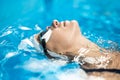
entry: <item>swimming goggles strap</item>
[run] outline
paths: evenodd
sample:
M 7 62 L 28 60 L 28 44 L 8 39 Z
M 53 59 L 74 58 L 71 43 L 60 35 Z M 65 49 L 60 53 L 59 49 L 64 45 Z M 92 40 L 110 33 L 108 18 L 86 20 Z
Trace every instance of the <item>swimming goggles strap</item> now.
M 48 41 L 52 33 L 52 30 L 50 29 L 47 31 L 43 31 L 45 32 L 40 33 L 39 38 L 41 42 L 41 44 L 43 48 L 45 54 L 48 58 L 52 58 L 56 59 L 54 58 L 58 59 L 56 58 L 60 59 L 60 58 L 65 60 L 69 60 L 69 62 L 71 61 L 64 56 L 60 55 L 56 53 L 57 54 L 52 54 L 56 52 L 49 51 L 46 47 L 46 44 Z M 41 37 L 40 38 L 40 36 L 41 36 Z M 57 56 L 56 57 L 56 55 L 57 55 Z
M 46 46 L 46 44 L 45 39 L 42 39 L 42 44 L 44 51 L 45 55 L 49 58 L 56 58 L 52 56 L 48 53 Z

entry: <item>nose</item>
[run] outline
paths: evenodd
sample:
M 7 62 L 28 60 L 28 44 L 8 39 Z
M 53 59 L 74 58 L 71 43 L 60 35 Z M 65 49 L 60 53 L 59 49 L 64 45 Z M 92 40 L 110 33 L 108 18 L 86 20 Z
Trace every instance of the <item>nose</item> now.
M 55 20 L 52 22 L 52 26 L 56 28 L 58 27 L 59 23 L 57 20 Z

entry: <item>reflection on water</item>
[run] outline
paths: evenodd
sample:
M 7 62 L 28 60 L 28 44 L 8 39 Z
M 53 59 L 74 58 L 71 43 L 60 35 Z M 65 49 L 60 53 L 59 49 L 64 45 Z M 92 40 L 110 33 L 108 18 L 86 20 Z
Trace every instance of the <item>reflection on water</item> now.
M 41 52 L 37 52 L 34 47 L 31 40 L 31 37 L 35 34 L 42 31 L 42 30 L 46 28 L 43 26 L 47 26 L 50 25 L 53 19 L 64 20 L 69 19 L 67 20 L 75 19 L 79 21 L 81 28 L 82 31 L 85 36 L 100 46 L 105 48 L 108 49 L 108 48 L 112 50 L 120 50 L 120 33 L 120 25 L 119 21 L 120 16 L 119 14 L 120 8 L 118 4 L 119 1 L 115 0 L 114 1 L 110 0 L 103 1 L 99 0 L 100 1 L 91 0 L 93 1 L 85 0 L 75 0 L 77 1 L 72 0 L 68 2 L 67 0 L 49 0 L 35 0 L 17 1 L 12 0 L 10 3 L 6 3 L 6 1 L 1 0 L 0 11 L 1 11 L 0 16 L 0 22 L 1 20 L 0 27 L 0 80 L 86 80 L 87 77 L 86 74 L 80 67 L 77 63 L 66 63 L 65 61 L 59 60 L 50 60 Z M 101 77 L 97 77 L 91 76 L 88 78 L 91 80 L 97 79 L 100 80 L 105 80 Z M 11 2 L 13 1 L 14 3 Z M 65 5 L 67 6 L 62 6 Z

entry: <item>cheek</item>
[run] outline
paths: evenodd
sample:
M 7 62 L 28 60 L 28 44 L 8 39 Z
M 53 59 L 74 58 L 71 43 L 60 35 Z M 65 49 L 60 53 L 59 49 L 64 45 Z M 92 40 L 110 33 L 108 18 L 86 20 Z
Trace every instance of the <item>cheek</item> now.
M 51 50 L 56 51 L 62 50 L 62 51 L 66 50 L 73 45 L 72 44 L 71 42 L 73 42 L 69 37 L 68 33 L 62 33 L 62 34 L 57 32 L 56 34 L 52 34 L 51 38 L 50 39 L 47 44 L 47 48 Z
M 72 39 L 68 38 L 70 37 L 70 34 L 65 32 L 61 32 L 59 33 L 58 31 L 57 33 L 52 35 L 51 37 L 51 41 L 54 41 L 52 42 L 62 44 L 66 44 Z

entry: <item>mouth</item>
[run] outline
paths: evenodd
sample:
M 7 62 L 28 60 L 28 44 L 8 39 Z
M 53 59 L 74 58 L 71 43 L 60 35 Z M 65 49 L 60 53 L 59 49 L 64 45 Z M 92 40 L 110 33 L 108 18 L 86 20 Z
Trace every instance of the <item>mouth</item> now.
M 71 21 L 66 20 L 68 21 L 64 21 L 64 27 L 67 27 L 68 24 L 69 26 L 70 22 Z

